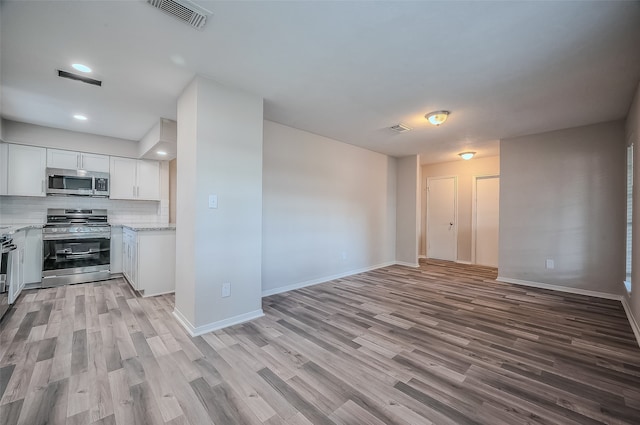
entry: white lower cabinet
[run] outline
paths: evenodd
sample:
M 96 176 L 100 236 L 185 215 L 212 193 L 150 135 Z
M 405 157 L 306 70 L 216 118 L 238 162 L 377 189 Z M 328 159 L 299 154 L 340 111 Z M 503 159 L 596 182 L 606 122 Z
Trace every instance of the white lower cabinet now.
M 123 273 L 123 230 L 121 226 L 111 226 L 110 253 L 110 274 L 116 274 Z
M 133 288 L 142 293 L 143 297 L 158 295 L 175 291 L 175 230 L 149 230 L 137 231 L 124 227 L 122 233 L 122 270 L 123 274 Z
M 11 264 L 9 268 L 10 272 L 8 276 L 9 283 L 8 288 L 8 300 L 9 304 L 13 304 L 16 300 L 25 285 L 24 276 L 25 237 L 25 231 L 19 231 L 12 235 L 14 245 L 17 247 L 12 253 L 10 257 Z
M 23 231 L 25 235 L 24 245 L 23 270 L 23 275 L 24 283 L 27 284 L 41 283 L 42 279 L 43 259 L 43 244 L 42 229 L 39 228 L 35 229 L 27 229 Z

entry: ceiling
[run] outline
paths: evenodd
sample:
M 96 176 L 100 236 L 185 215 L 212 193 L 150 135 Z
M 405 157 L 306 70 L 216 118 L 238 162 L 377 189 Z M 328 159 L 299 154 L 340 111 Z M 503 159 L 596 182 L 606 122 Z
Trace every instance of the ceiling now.
M 572 2 L 296 1 L 196 1 L 214 13 L 201 32 L 141 1 L 3 1 L 0 5 L 2 117 L 18 121 L 139 141 L 160 117 L 176 119 L 176 99 L 196 73 L 264 97 L 266 119 L 394 156 L 422 153 L 423 163 L 456 160 L 458 151 L 475 150 L 482 156 L 498 155 L 498 139 L 624 118 L 640 77 L 640 2 Z M 78 61 L 94 68 L 92 77 L 104 80 L 101 88 L 58 78 L 56 69 L 72 70 L 69 65 Z M 452 111 L 449 120 L 440 127 L 429 126 L 423 114 L 440 108 Z M 400 135 L 387 128 L 401 122 L 414 129 Z M 90 118 L 80 123 L 71 117 L 80 111 Z

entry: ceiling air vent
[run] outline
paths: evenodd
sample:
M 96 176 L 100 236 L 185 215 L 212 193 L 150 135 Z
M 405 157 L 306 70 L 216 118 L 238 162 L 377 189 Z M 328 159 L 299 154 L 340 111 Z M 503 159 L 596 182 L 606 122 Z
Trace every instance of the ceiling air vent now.
M 101 86 L 102 85 L 102 81 L 90 78 L 69 72 L 61 70 L 57 70 L 59 78 L 60 77 L 78 81 L 89 84 L 97 86 Z
M 407 132 L 413 129 L 405 125 L 400 123 L 400 124 L 395 125 L 390 127 L 390 129 L 399 133 Z
M 150 5 L 163 11 L 168 14 L 173 16 L 187 23 L 193 27 L 200 30 L 205 26 L 208 17 L 212 13 L 188 0 L 146 0 Z

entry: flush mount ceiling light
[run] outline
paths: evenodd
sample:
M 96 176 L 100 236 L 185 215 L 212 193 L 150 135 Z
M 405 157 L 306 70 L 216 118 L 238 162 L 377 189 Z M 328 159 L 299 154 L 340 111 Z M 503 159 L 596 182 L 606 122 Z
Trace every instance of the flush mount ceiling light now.
M 445 110 L 440 110 L 442 111 L 436 111 L 426 114 L 425 117 L 429 122 L 430 123 L 435 126 L 439 126 L 444 123 L 447 119 L 450 112 Z
M 160 150 L 156 152 L 158 155 L 162 156 L 166 156 L 167 154 L 168 153 L 164 151 L 160 151 Z
M 74 114 L 73 116 L 76 120 L 85 121 L 88 119 L 85 115 L 79 114 Z
M 461 157 L 461 158 L 465 160 L 469 160 L 474 156 L 476 152 L 465 152 L 457 154 Z
M 70 66 L 76 70 L 85 73 L 89 73 L 93 70 L 89 67 L 83 64 L 77 63 L 75 63 Z

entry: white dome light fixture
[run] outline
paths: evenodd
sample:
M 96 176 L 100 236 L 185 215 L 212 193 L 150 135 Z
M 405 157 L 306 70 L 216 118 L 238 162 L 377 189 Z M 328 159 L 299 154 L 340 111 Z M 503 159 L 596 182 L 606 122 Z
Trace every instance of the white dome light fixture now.
M 463 152 L 458 154 L 463 160 L 469 160 L 477 153 L 475 152 Z
M 73 117 L 74 118 L 77 120 L 82 121 L 86 121 L 88 119 L 87 116 L 86 116 L 82 114 L 74 114 Z
M 426 114 L 425 117 L 429 122 L 431 124 L 435 126 L 439 126 L 444 123 L 447 119 L 450 112 L 451 111 L 441 110 L 440 111 L 436 111 Z

